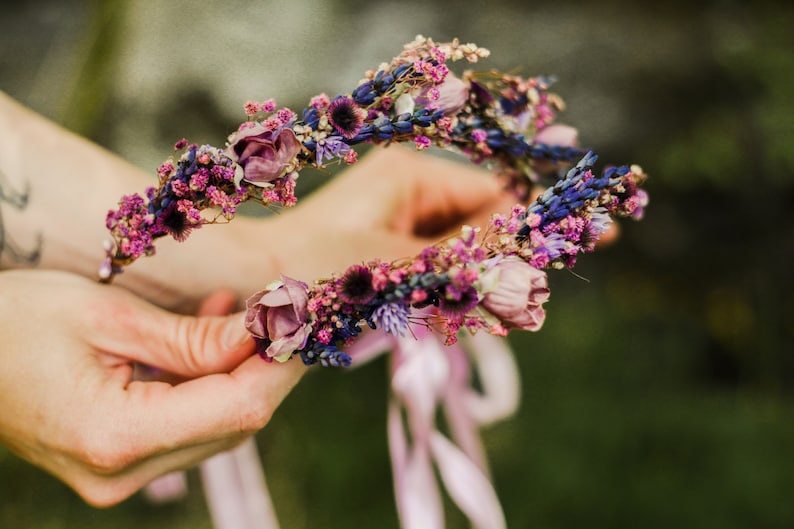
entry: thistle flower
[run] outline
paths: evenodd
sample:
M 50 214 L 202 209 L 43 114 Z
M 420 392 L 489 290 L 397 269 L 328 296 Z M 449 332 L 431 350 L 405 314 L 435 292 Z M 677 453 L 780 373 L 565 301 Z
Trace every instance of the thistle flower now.
M 167 233 L 179 242 L 184 242 L 188 237 L 195 226 L 188 218 L 187 214 L 179 209 L 176 202 L 171 202 L 160 214 L 157 218 L 156 225 L 156 230 Z
M 341 96 L 334 99 L 328 107 L 327 114 L 329 122 L 337 132 L 347 139 L 352 139 L 358 134 L 362 127 L 363 123 L 362 111 L 351 97 Z
M 472 285 L 462 290 L 452 288 L 452 285 L 447 285 L 444 290 L 444 294 L 439 297 L 439 310 L 443 315 L 456 320 L 461 320 L 472 310 L 478 305 L 479 299 L 477 290 Z
M 368 303 L 375 297 L 376 293 L 372 283 L 373 276 L 371 271 L 367 267 L 359 265 L 353 265 L 347 269 L 345 273 L 337 282 L 337 292 L 340 299 L 346 303 L 363 305 Z

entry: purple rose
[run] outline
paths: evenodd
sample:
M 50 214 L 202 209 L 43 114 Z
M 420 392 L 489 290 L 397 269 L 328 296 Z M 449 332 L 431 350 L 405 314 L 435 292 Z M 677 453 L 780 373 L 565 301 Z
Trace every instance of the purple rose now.
M 254 125 L 237 131 L 230 138 L 230 145 L 227 151 L 228 156 L 243 168 L 243 179 L 251 184 L 262 186 L 282 176 L 287 168 L 294 160 L 301 148 L 301 144 L 291 129 L 285 127 L 274 130 L 269 130 L 259 122 Z
M 247 311 L 245 321 L 246 329 L 255 337 L 268 343 L 265 353 L 268 357 L 281 361 L 287 360 L 294 351 L 304 347 L 311 331 L 311 326 L 308 321 L 308 288 L 306 284 L 281 275 L 281 281 L 274 282 L 265 289 L 251 296 L 246 302 Z
M 484 308 L 499 319 L 506 328 L 515 328 L 533 331 L 538 330 L 542 325 L 545 319 L 545 312 L 542 306 L 549 297 L 549 291 L 546 273 L 530 265 L 521 259 L 513 257 L 507 257 L 499 262 L 485 274 L 484 283 L 491 283 L 491 288 L 487 289 L 481 302 Z

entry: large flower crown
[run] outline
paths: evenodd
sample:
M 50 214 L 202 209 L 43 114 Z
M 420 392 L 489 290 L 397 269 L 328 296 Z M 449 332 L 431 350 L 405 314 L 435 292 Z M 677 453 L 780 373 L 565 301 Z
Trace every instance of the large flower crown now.
M 331 98 L 317 94 L 299 116 L 288 108 L 278 108 L 273 100 L 246 103 L 247 120 L 229 138 L 225 148 L 176 142 L 176 155 L 158 167 L 159 184 L 140 195 L 123 196 L 117 209 L 108 212 L 106 223 L 112 237 L 106 246 L 107 258 L 98 272 L 105 283 L 142 255 L 153 255 L 157 238 L 169 235 L 180 242 L 204 224 L 231 221 L 240 203 L 251 200 L 269 205 L 293 206 L 297 175 L 304 167 L 357 162 L 356 145 L 412 142 L 419 151 L 433 146 L 456 149 L 476 163 L 488 162 L 520 201 L 511 211 L 494 215 L 483 229 L 464 225 L 458 235 L 428 247 L 412 259 L 356 263 L 337 275 L 315 281 L 312 285 L 284 276 L 248 299 L 246 325 L 264 358 L 284 361 L 298 353 L 306 364 L 349 365 L 351 359 L 343 350 L 367 327 L 403 336 L 417 325 L 441 334 L 450 345 L 462 328 L 504 336 L 512 329 L 537 330 L 545 320 L 543 305 L 549 294 L 545 269 L 572 268 L 579 252 L 590 252 L 614 216 L 641 218 L 648 196 L 639 186 L 646 177 L 638 166 L 607 167 L 598 177 L 592 170 L 597 156 L 574 145 L 575 129 L 553 123 L 563 101 L 549 90 L 550 78 L 525 78 L 497 71 L 452 73 L 446 64 L 460 59 L 474 63 L 490 54 L 485 48 L 459 42 L 439 43 L 419 36 L 392 61 L 366 73 L 353 92 Z M 545 190 L 527 206 L 523 205 L 534 186 L 546 184 Z

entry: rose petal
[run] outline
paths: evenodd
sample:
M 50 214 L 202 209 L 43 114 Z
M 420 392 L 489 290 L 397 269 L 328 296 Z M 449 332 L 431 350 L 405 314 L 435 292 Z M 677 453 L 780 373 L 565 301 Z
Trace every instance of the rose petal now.
M 293 333 L 305 323 L 296 320 L 293 307 L 289 305 L 273 307 L 268 310 L 266 324 L 268 337 L 272 340 L 278 340 Z
M 307 324 L 298 329 L 293 335 L 289 336 L 273 341 L 270 346 L 266 349 L 266 354 L 270 357 L 278 361 L 282 362 L 287 360 L 293 352 L 304 347 L 307 341 L 311 331 L 311 325 Z

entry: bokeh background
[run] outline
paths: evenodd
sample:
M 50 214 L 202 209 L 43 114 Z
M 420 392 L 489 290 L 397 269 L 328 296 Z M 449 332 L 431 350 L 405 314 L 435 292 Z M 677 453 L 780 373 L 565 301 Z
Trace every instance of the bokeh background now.
M 515 417 L 483 431 L 495 483 L 511 528 L 794 528 L 794 289 L 792 285 L 794 170 L 794 3 L 726 0 L 649 3 L 630 1 L 424 1 L 296 0 L 277 2 L 232 0 L 162 1 L 38 0 L 0 3 L 0 88 L 45 115 L 153 172 L 179 137 L 218 144 L 242 118 L 241 103 L 269 98 L 299 110 L 316 92 L 349 92 L 364 70 L 388 59 L 417 33 L 442 41 L 456 36 L 492 49 L 492 57 L 482 66 L 558 75 L 557 91 L 569 105 L 561 120 L 578 126 L 582 142 L 596 149 L 603 162 L 640 163 L 653 178 L 647 183 L 652 202 L 642 223 L 623 223 L 620 243 L 580 259 L 576 276 L 562 272 L 551 275 L 553 294 L 543 332 L 511 337 L 524 384 L 521 408 Z M 283 528 L 397 527 L 385 435 L 386 362 L 382 359 L 355 371 L 313 371 L 284 403 L 268 427 L 257 436 L 276 508 Z M 190 473 L 191 494 L 179 503 L 154 507 L 140 495 L 106 511 L 88 507 L 63 485 L 0 448 L 0 528 L 210 528 L 196 471 Z M 466 527 L 464 519 L 450 507 L 448 527 Z M 303 194 L 322 182 L 308 177 Z

